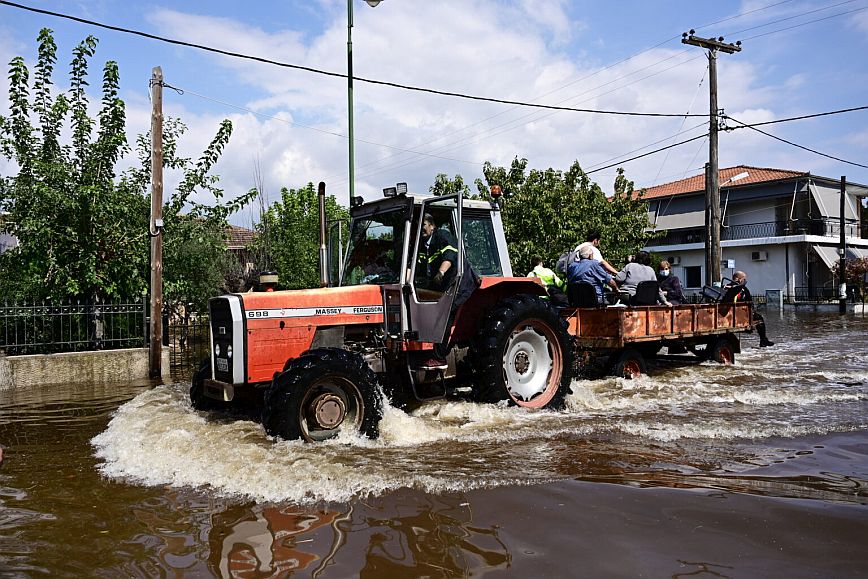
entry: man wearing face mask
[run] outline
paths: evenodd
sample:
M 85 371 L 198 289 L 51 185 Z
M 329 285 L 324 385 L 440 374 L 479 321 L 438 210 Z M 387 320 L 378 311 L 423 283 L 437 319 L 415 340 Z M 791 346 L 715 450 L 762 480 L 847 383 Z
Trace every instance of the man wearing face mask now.
M 664 260 L 660 262 L 658 273 L 658 281 L 660 288 L 665 294 L 669 302 L 673 305 L 681 305 L 685 300 L 682 289 L 682 285 L 679 278 L 671 273 L 671 267 L 668 261 Z

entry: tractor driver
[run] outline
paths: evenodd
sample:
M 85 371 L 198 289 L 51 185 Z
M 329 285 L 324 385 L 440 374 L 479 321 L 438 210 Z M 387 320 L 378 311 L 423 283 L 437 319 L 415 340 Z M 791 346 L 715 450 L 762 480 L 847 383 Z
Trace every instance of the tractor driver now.
M 419 252 L 419 266 L 424 266 L 427 276 L 427 288 L 439 292 L 445 292 L 449 287 L 457 271 L 456 265 L 458 256 L 457 243 L 453 235 L 446 228 L 437 228 L 432 215 L 427 213 L 423 216 L 422 231 L 422 245 Z

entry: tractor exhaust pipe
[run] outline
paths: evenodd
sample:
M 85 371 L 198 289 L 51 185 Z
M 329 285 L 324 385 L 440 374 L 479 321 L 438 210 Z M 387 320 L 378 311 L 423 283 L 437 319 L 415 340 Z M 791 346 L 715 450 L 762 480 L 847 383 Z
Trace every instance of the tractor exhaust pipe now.
M 323 288 L 329 285 L 329 280 L 327 262 L 326 233 L 325 189 L 326 186 L 324 182 L 320 182 L 318 186 L 319 222 L 319 234 L 320 248 L 319 253 L 320 275 L 320 283 Z

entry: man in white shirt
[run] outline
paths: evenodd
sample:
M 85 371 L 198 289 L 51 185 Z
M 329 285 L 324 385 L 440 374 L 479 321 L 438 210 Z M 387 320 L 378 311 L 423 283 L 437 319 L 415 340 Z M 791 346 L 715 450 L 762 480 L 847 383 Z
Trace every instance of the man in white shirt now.
M 575 250 L 577 256 L 582 249 L 583 248 L 590 247 L 592 254 L 592 258 L 600 263 L 606 271 L 613 275 L 620 273 L 603 258 L 599 248 L 601 234 L 597 231 L 591 231 L 586 238 L 586 241 L 578 246 Z

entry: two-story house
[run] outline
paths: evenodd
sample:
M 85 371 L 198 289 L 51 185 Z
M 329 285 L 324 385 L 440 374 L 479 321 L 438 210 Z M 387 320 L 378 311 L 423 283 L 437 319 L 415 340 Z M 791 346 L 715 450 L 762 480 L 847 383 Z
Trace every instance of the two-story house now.
M 839 259 L 840 235 L 840 180 L 794 171 L 746 166 L 737 166 L 720 170 L 722 228 L 721 233 L 722 276 L 730 277 L 735 270 L 746 271 L 753 294 L 762 295 L 768 289 L 782 292 L 786 302 L 834 298 L 837 294 L 837 280 L 831 271 Z M 705 279 L 705 174 L 645 189 L 643 198 L 649 202 L 649 220 L 653 230 L 664 233 L 644 248 L 668 260 L 687 291 L 701 289 Z M 844 208 L 844 226 L 848 259 L 868 257 L 868 234 L 864 225 L 868 212 L 863 206 L 863 198 L 868 196 L 868 187 L 847 181 Z

